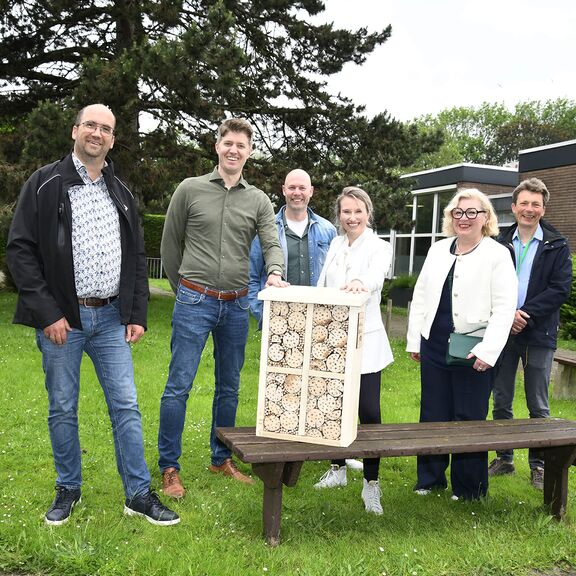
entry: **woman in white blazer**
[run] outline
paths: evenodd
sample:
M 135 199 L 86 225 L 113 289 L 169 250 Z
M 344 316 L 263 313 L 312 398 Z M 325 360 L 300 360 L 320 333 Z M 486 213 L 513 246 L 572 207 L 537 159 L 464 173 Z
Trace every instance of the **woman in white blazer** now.
M 366 192 L 356 187 L 346 187 L 336 200 L 335 213 L 341 234 L 332 240 L 317 286 L 338 287 L 348 292 L 368 292 L 370 296 L 366 304 L 364 330 L 359 407 L 359 418 L 361 423 L 381 423 L 380 402 L 381 370 L 393 361 L 392 352 L 382 320 L 380 308 L 381 292 L 385 277 L 390 267 L 392 256 L 392 249 L 389 243 L 380 239 L 370 227 L 373 210 L 371 200 Z M 366 511 L 377 514 L 382 514 L 380 499 L 381 493 L 378 481 L 379 458 L 364 459 L 364 477 L 362 495 Z M 347 485 L 345 461 L 333 461 L 330 468 L 315 485 L 316 489 Z
M 421 363 L 421 422 L 486 420 L 493 381 L 493 368 L 507 340 L 514 317 L 517 295 L 517 278 L 509 252 L 491 237 L 498 233 L 497 217 L 487 196 L 475 188 L 458 191 L 444 210 L 443 233 L 449 237 L 432 244 L 416 284 L 410 310 L 407 340 L 407 349 L 413 359 Z M 450 475 L 453 499 L 474 500 L 486 495 L 488 487 L 487 452 L 452 455 Z M 447 487 L 446 472 L 450 459 L 448 455 L 418 457 L 416 493 L 423 495 Z M 469 366 L 447 365 L 448 340 L 451 332 L 471 333 L 482 338 L 468 353 Z

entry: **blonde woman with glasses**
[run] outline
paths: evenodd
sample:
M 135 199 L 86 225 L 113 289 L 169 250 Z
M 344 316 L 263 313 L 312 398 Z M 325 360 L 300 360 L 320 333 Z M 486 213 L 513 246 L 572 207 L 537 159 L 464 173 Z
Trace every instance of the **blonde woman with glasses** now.
M 497 217 L 488 198 L 476 188 L 458 191 L 444 210 L 443 232 L 446 237 L 431 246 L 416 284 L 410 311 L 407 340 L 407 349 L 412 359 L 421 364 L 421 422 L 486 420 L 493 381 L 493 368 L 505 344 L 514 318 L 517 292 L 517 279 L 511 259 L 506 249 L 492 238 L 498 234 Z M 453 500 L 474 500 L 486 495 L 488 487 L 488 454 L 484 453 L 452 454 L 450 475 Z M 422 495 L 447 488 L 446 471 L 450 462 L 450 455 L 418 456 L 416 493 Z M 448 355 L 449 339 L 452 333 L 475 336 L 476 342 L 461 360 L 455 360 Z

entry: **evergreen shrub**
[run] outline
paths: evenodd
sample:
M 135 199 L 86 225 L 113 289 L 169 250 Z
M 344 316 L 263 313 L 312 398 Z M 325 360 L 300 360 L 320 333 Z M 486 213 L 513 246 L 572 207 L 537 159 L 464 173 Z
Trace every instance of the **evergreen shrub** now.
M 165 215 L 151 214 L 145 214 L 143 217 L 143 229 L 146 254 L 148 258 L 160 258 L 160 248 L 163 229 L 165 219 Z
M 574 256 L 572 260 L 573 274 L 571 293 L 569 299 L 560 307 L 560 323 L 559 338 L 567 340 L 576 340 L 576 278 L 574 274 L 575 263 Z

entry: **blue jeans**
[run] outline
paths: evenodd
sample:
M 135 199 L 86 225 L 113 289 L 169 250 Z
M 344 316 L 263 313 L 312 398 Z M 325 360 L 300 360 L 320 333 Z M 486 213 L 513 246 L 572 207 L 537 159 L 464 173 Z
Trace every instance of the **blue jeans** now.
M 115 300 L 106 306 L 94 308 L 79 306 L 83 330 L 72 329 L 63 345 L 53 344 L 40 329 L 36 331 L 37 344 L 41 352 L 49 403 L 48 423 L 57 477 L 56 484 L 69 489 L 79 488 L 82 484 L 81 465 L 81 452 L 78 428 L 78 401 L 80 385 L 80 368 L 83 352 L 87 353 L 93 363 L 106 400 L 112 427 L 117 465 L 127 498 L 146 492 L 150 485 L 150 475 L 144 457 L 141 417 L 137 402 L 130 345 L 125 342 L 125 327 L 120 323 L 119 301 Z
M 548 418 L 550 414 L 548 393 L 553 359 L 554 355 L 554 349 L 535 346 L 521 345 L 512 336 L 508 341 L 501 355 L 497 365 L 493 393 L 493 419 L 512 419 L 516 376 L 519 360 L 522 360 L 526 400 L 530 418 Z M 530 468 L 543 467 L 544 463 L 542 452 L 536 449 L 529 449 L 529 462 Z M 513 450 L 497 451 L 497 456 L 509 462 L 513 462 Z
M 249 304 L 247 296 L 228 301 L 222 301 L 179 285 L 172 320 L 171 359 L 167 383 L 161 400 L 158 442 L 160 470 L 170 467 L 180 468 L 178 463 L 182 450 L 182 440 L 186 411 L 186 405 L 208 336 L 212 332 L 215 366 L 215 389 L 213 402 L 210 441 L 212 465 L 221 465 L 232 453 L 216 436 L 215 427 L 235 426 L 241 371 L 243 365 L 249 324 Z

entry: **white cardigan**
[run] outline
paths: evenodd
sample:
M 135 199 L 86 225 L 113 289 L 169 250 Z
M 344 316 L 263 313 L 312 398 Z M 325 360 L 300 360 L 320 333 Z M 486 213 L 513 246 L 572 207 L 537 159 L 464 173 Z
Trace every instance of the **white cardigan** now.
M 372 373 L 381 370 L 393 361 L 393 355 L 383 323 L 380 307 L 381 293 L 385 277 L 390 267 L 393 252 L 390 244 L 377 236 L 372 229 L 368 228 L 349 247 L 347 235 L 336 236 L 332 241 L 317 285 L 323 287 L 340 287 L 354 280 L 359 280 L 370 293 L 365 310 L 364 333 L 361 374 Z
M 419 352 L 421 336 L 428 339 L 441 297 L 443 285 L 454 262 L 455 266 L 451 295 L 453 323 L 456 332 L 463 333 L 485 327 L 472 335 L 484 337 L 472 350 L 473 354 L 489 365 L 494 366 L 508 338 L 514 317 L 517 303 L 518 283 L 513 263 L 508 250 L 492 238 L 485 237 L 477 248 L 467 255 L 457 256 L 449 252 L 455 237 L 451 237 L 436 242 L 431 246 L 416 284 L 410 310 L 406 348 L 408 352 Z

